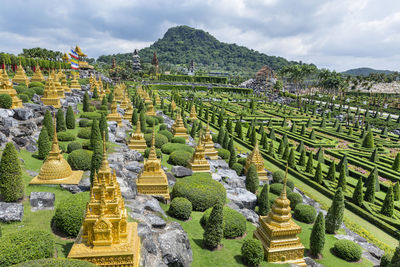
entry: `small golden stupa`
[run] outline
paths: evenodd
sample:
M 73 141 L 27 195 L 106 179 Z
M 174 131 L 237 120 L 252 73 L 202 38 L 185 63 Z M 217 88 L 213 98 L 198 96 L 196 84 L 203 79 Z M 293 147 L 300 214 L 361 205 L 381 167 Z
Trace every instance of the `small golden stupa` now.
M 176 104 L 174 100 L 172 99 L 171 103 L 171 107 L 174 112 L 176 109 Z
M 157 106 L 161 105 L 161 100 L 159 95 L 157 93 L 156 95 L 156 105 L 159 105 Z
M 180 111 L 178 110 L 177 114 L 176 119 L 172 127 L 172 130 L 175 137 L 184 137 L 187 141 L 189 138 L 189 137 L 187 133 L 187 130 L 184 125 L 183 121 L 181 117 Z
M 197 120 L 197 115 L 195 105 L 192 105 L 190 113 L 190 119 L 193 120 Z
M 105 91 L 105 92 L 107 95 L 111 93 L 109 92 L 111 92 L 109 88 L 109 84 L 107 82 L 106 86 L 107 84 Z
M 131 101 L 128 101 L 127 108 L 126 107 L 125 112 L 123 118 L 125 120 L 129 120 L 129 122 L 132 118 L 133 112 L 133 107 Z
M 64 89 L 59 80 L 59 74 L 56 73 L 53 68 L 51 75 L 53 79 L 54 85 L 56 89 L 57 93 L 60 99 L 65 97 L 64 93 Z
M 144 96 L 145 94 L 144 101 L 146 105 L 148 104 L 152 104 L 152 101 L 150 97 L 149 96 L 148 92 L 146 90 L 145 92 Z
M 89 79 L 90 87 L 90 92 L 94 92 L 94 88 L 96 87 L 97 89 L 97 81 L 95 77 L 93 76 L 95 75 L 91 75 Z
M 0 81 L 0 94 L 7 94 L 11 96 L 12 100 L 12 104 L 11 109 L 22 108 L 23 106 L 22 101 L 18 96 L 17 98 L 17 93 L 15 89 L 13 87 L 12 82 L 10 82 L 6 69 L 5 68 L 2 72 L 2 75 Z
M 90 191 L 90 200 L 87 204 L 85 217 L 80 231 L 67 257 L 82 260 L 88 261 L 99 266 L 130 267 L 138 267 L 140 254 L 140 239 L 138 235 L 136 222 L 128 222 L 128 216 L 121 193 L 119 184 L 116 178 L 116 173 L 109 166 L 106 153 L 105 142 L 103 138 L 103 158 L 98 174 L 94 173 L 93 184 Z
M 120 107 L 122 109 L 126 109 L 128 105 L 129 99 L 129 97 L 125 89 L 124 96 L 124 97 L 121 102 Z
M 202 137 L 199 137 L 199 141 L 192 158 L 189 164 L 192 171 L 195 172 L 210 172 L 210 167 L 209 163 L 205 158 L 205 148 L 203 143 L 202 142 Z
M 116 121 L 118 126 L 122 126 L 122 120 L 121 116 L 117 111 L 117 103 L 115 99 L 114 99 L 111 105 L 111 113 L 107 115 L 107 120 L 110 121 Z
M 12 82 L 20 84 L 25 84 L 27 87 L 29 83 L 29 80 L 21 64 L 21 60 L 20 59 L 20 63 L 18 67 L 14 77 L 13 76 Z
M 137 89 L 137 93 L 140 97 L 145 98 L 146 94 L 145 94 L 144 90 L 143 90 L 141 85 L 139 85 Z
M 99 91 L 103 91 L 103 85 L 102 81 L 101 76 L 99 76 L 97 84 L 98 85 L 98 89 Z
M 81 90 L 81 87 L 77 78 L 77 76 L 78 76 L 76 72 L 72 72 L 72 77 L 70 85 L 70 89 L 73 90 L 73 89 L 76 90 Z
M 53 129 L 54 127 L 53 140 L 51 150 L 48 155 L 45 161 L 40 170 L 39 174 L 31 180 L 30 184 L 75 184 L 75 185 L 79 184 L 83 174 L 83 171 L 73 171 L 68 163 L 64 158 L 59 148 L 56 129 L 56 120 L 57 119 L 53 118 Z
M 284 186 L 280 196 L 275 201 L 270 212 L 269 212 L 267 216 L 259 216 L 259 222 L 260 226 L 254 232 L 254 237 L 260 240 L 264 248 L 264 253 L 266 261 L 270 263 L 281 263 L 296 264 L 302 267 L 306 267 L 307 266 L 304 259 L 304 247 L 297 235 L 301 232 L 301 227 L 296 224 L 291 218 L 291 214 L 290 201 L 287 197 L 286 193 L 287 171 L 287 166 L 284 181 Z
M 31 79 L 31 82 L 40 82 L 45 81 L 45 79 L 43 75 L 39 66 L 36 66 L 35 69 L 35 71 Z
M 256 141 L 256 145 L 255 145 L 253 150 L 247 157 L 245 166 L 244 171 L 245 174 L 247 174 L 248 168 L 249 168 L 251 164 L 254 164 L 256 166 L 259 179 L 262 180 L 268 180 L 267 173 L 264 168 L 264 160 L 260 153 L 258 141 Z
M 145 151 L 147 147 L 146 142 L 144 138 L 144 134 L 141 131 L 141 125 L 140 120 L 137 120 L 136 128 L 134 133 L 132 133 L 130 140 L 128 145 L 129 149 L 135 150 L 142 153 L 145 152 Z
M 167 201 L 170 199 L 168 185 L 168 180 L 166 175 L 163 169 L 162 169 L 160 160 L 156 157 L 155 140 L 155 134 L 153 130 L 152 141 L 148 159 L 144 161 L 144 167 L 138 178 L 136 182 L 137 188 L 138 193 L 150 195 L 161 196 Z
M 114 89 L 114 99 L 119 102 L 123 100 L 124 96 L 124 93 L 122 84 L 117 84 Z
M 56 108 L 60 108 L 61 106 L 59 97 L 52 78 L 51 75 L 50 75 L 46 82 L 44 89 L 44 94 L 41 99 L 44 105 L 50 105 Z
M 151 116 L 156 116 L 156 112 L 152 102 L 150 102 L 147 106 L 146 115 Z
M 68 85 L 66 77 L 67 76 L 63 73 L 61 77 L 61 86 L 63 87 L 63 91 L 66 92 L 70 93 L 71 92 L 72 92 L 69 86 Z
M 210 132 L 209 124 L 207 124 L 205 135 L 203 135 L 202 140 L 203 143 L 205 148 L 205 155 L 211 159 L 214 160 L 218 159 L 218 151 L 215 149 L 213 140 L 212 139 Z

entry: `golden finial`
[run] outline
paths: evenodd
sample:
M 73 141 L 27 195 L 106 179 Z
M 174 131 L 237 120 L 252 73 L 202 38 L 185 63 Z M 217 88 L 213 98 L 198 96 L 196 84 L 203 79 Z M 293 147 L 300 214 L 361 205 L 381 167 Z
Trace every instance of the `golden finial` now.
M 106 171 L 109 167 L 107 156 L 106 147 L 105 133 L 104 131 L 103 138 L 103 156 L 101 165 L 100 169 L 104 171 Z
M 281 192 L 281 197 L 282 199 L 286 199 L 287 196 L 286 195 L 287 180 L 288 168 L 288 163 L 286 163 L 286 167 L 284 180 L 282 194 Z

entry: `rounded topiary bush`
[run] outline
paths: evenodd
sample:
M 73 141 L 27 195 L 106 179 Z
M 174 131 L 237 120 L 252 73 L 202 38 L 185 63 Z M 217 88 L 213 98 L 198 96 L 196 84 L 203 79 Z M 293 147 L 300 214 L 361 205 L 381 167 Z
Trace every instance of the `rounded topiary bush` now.
M 146 122 L 147 126 L 152 127 L 156 124 L 156 120 L 154 118 L 150 116 L 146 116 Z M 158 121 L 157 122 L 158 124 Z
M 70 142 L 67 147 L 67 153 L 70 153 L 76 150 L 81 149 L 82 149 L 82 144 L 79 142 Z
M 87 150 L 82 149 L 78 149 L 73 151 L 68 155 L 68 159 L 67 160 L 69 164 L 73 170 L 82 170 L 87 171 L 85 170 L 90 170 L 91 162 L 92 152 Z
M 80 194 L 75 194 L 63 200 L 57 205 L 56 210 L 54 216 L 52 220 L 53 226 L 66 235 L 72 237 L 76 237 L 78 234 L 82 225 L 86 208 L 86 204 L 89 200 L 89 193 L 78 193 Z
M 76 138 L 74 134 L 70 132 L 62 131 L 64 132 L 61 132 L 57 133 L 58 140 L 61 141 L 74 141 Z
M 174 186 L 172 192 L 172 199 L 179 197 L 183 197 L 189 200 L 192 204 L 193 210 L 198 211 L 203 211 L 209 208 L 214 206 L 217 202 L 225 203 L 226 197 L 226 191 L 223 185 L 204 174 L 200 174 L 179 179 Z
M 237 175 L 241 176 L 240 175 L 242 174 L 243 170 L 243 165 L 239 163 L 234 163 L 231 168 L 236 171 Z
M 168 138 L 166 136 L 157 133 L 155 136 L 155 145 L 157 148 L 161 148 L 164 144 L 168 143 Z M 147 146 L 150 147 L 151 145 L 152 137 L 152 133 L 147 133 L 149 134 L 145 134 L 144 137 L 146 141 Z
M 93 121 L 91 120 L 85 119 L 81 119 L 79 122 L 79 127 L 90 127 L 92 125 Z
M 241 164 L 241 165 L 245 166 L 246 162 L 247 159 L 242 157 L 241 157 L 237 159 L 237 163 Z
M 167 130 L 167 125 L 165 124 L 160 124 L 159 129 L 160 131 L 165 130 Z
M 352 262 L 360 260 L 362 255 L 362 251 L 361 247 L 352 241 L 350 240 L 343 239 L 335 242 L 333 249 L 335 255 L 347 261 L 352 261 Z
M 184 151 L 188 152 L 192 154 L 194 151 L 194 149 L 190 146 L 185 144 L 175 143 L 166 143 L 168 144 L 164 144 L 161 148 L 161 151 L 165 154 L 170 154 L 175 151 Z
M 185 198 L 181 197 L 177 197 L 172 200 L 168 211 L 169 215 L 170 215 L 178 219 L 185 220 L 189 219 L 192 211 L 192 203 L 188 200 Z
M 180 137 L 176 136 L 178 137 L 173 137 L 171 140 L 172 143 L 175 143 L 186 144 L 186 139 L 184 137 Z
M 241 248 L 242 258 L 244 263 L 249 266 L 257 266 L 263 261 L 264 257 L 264 252 L 263 247 L 260 241 L 256 239 L 248 238 L 249 239 L 245 239 Z
M 32 91 L 33 89 L 34 91 L 37 95 L 42 96 L 44 93 L 44 88 L 42 87 L 32 87 Z
M 284 179 L 285 175 L 285 174 L 282 170 L 278 170 L 274 172 L 273 175 L 273 182 L 276 183 L 282 183 Z
M 283 189 L 283 184 L 279 183 L 275 183 L 270 185 L 270 192 L 276 195 L 280 195 Z M 292 190 L 287 185 L 286 189 L 286 193 L 288 194 L 292 192 Z
M 316 217 L 316 211 L 314 207 L 306 204 L 297 204 L 294 210 L 294 218 L 298 220 L 305 223 L 313 223 Z
M 292 192 L 288 194 L 287 197 L 290 201 L 290 206 L 292 210 L 295 209 L 295 208 L 298 204 L 303 203 L 303 199 L 301 195 L 300 194 L 295 192 Z
M 8 109 L 11 108 L 12 104 L 12 99 L 10 95 L 6 94 L 0 94 L 0 108 Z
M 30 82 L 28 86 L 28 88 L 38 87 L 42 87 L 43 89 L 44 85 L 44 84 L 40 82 Z
M 161 158 L 162 156 L 162 154 L 161 149 L 156 149 L 156 154 L 157 158 Z M 144 153 L 144 157 L 147 158 L 148 158 L 150 152 L 150 148 L 146 148 Z
M 159 123 L 164 123 L 164 118 L 161 116 L 156 116 L 152 118 L 156 119 L 158 122 Z M 160 130 L 162 130 L 161 128 Z
M 187 167 L 192 157 L 192 153 L 185 151 L 179 150 L 171 153 L 168 160 L 168 163 L 175 165 Z
M 23 262 L 39 259 L 46 258 L 52 258 L 55 248 L 54 238 L 53 238 L 52 234 L 41 230 L 23 229 L 19 229 L 19 230 L 6 235 L 0 238 L 0 266 L 9 266 Z
M 218 153 L 218 157 L 219 156 L 223 159 L 229 159 L 230 155 L 230 151 L 226 149 L 222 148 L 218 148 L 220 149 L 217 149 Z
M 168 141 L 170 142 L 174 136 L 173 135 L 170 131 L 166 130 L 162 130 L 158 132 L 158 133 L 163 135 L 167 137 Z
M 90 139 L 91 133 L 91 127 L 87 127 L 79 129 L 78 136 L 79 138 L 86 139 Z
M 226 206 L 224 207 L 223 208 L 223 223 L 224 227 L 223 231 L 225 239 L 226 238 L 235 238 L 241 236 L 245 233 L 246 229 L 246 218 L 240 213 Z M 204 227 L 206 226 L 210 216 L 212 209 L 213 208 L 208 208 L 204 213 L 200 221 L 201 225 Z
M 18 97 L 23 101 L 21 102 L 25 103 L 29 102 L 29 98 L 30 100 L 29 96 L 23 93 L 19 94 L 18 93 Z
M 38 267 L 50 267 L 48 266 L 57 267 L 93 267 L 98 266 L 90 262 L 86 261 L 73 259 L 63 258 L 51 258 L 47 259 L 44 259 L 34 260 L 22 263 L 14 266 L 15 267 L 33 267 L 31 266 Z
M 293 181 L 289 180 L 287 180 L 287 187 L 291 189 L 293 192 L 294 188 L 294 184 Z

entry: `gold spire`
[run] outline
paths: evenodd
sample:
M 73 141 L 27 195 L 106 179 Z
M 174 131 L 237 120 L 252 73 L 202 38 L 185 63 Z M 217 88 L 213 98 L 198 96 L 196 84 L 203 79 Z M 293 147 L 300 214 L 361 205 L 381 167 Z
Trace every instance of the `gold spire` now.
M 157 156 L 155 146 L 155 132 L 153 127 L 153 131 L 152 136 L 151 146 L 148 159 L 151 160 L 157 159 Z
M 264 169 L 264 158 L 260 155 L 258 140 L 256 140 L 256 143 L 253 149 L 253 150 L 248 156 L 246 160 L 245 168 L 244 169 L 244 173 L 247 174 L 247 172 L 251 164 L 253 164 L 256 166 L 258 175 L 260 180 L 268 180 L 267 173 Z
M 56 128 L 56 120 L 55 113 L 53 113 L 53 138 L 51 152 L 54 153 L 58 153 L 56 154 L 60 153 L 60 149 L 59 149 L 57 133 Z
M 105 132 L 103 135 L 103 153 L 102 162 L 100 168 L 103 171 L 110 171 L 110 167 L 109 166 L 107 154 L 106 147 Z

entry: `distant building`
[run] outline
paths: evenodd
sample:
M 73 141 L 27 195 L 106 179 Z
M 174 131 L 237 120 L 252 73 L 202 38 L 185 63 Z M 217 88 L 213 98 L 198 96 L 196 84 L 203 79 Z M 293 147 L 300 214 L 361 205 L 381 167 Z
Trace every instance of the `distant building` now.
M 152 64 L 155 68 L 155 74 L 158 74 L 159 64 L 159 62 L 155 51 L 153 54 Z
M 255 79 L 262 82 L 267 82 L 271 80 L 271 79 L 275 79 L 276 77 L 275 73 L 271 68 L 267 66 L 263 66 L 255 75 Z
M 141 70 L 140 57 L 138 53 L 138 49 L 135 49 L 133 53 L 132 60 L 132 69 L 135 71 L 139 71 Z
M 189 65 L 188 71 L 188 75 L 193 76 L 195 74 L 194 63 L 193 59 L 192 59 Z

